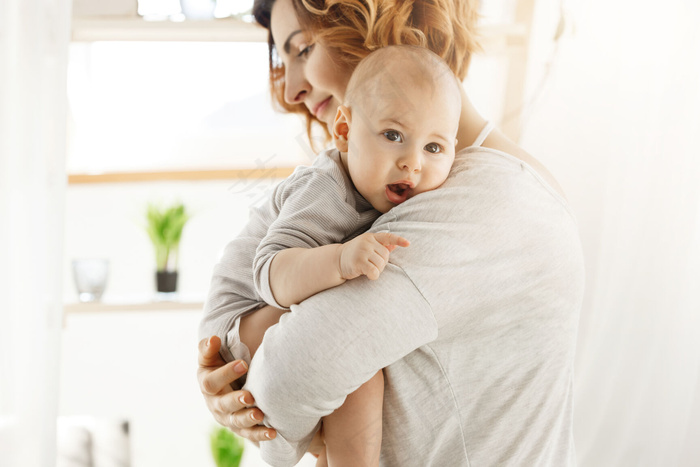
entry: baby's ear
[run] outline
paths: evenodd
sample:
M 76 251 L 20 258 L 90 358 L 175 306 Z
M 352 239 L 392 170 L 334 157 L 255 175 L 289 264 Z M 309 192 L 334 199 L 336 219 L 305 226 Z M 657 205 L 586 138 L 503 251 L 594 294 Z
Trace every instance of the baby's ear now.
M 350 109 L 341 104 L 338 109 L 333 123 L 332 130 L 333 139 L 336 147 L 340 152 L 348 152 L 348 136 L 350 128 L 351 118 L 351 113 Z

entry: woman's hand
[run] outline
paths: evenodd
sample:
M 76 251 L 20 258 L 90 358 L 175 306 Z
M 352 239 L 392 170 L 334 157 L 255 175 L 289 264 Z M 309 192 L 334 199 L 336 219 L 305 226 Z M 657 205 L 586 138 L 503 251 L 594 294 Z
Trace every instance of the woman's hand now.
M 274 429 L 258 425 L 263 419 L 263 413 L 254 405 L 255 401 L 250 392 L 242 390 L 233 390 L 231 384 L 247 372 L 247 365 L 242 361 L 238 360 L 226 364 L 219 354 L 221 341 L 218 337 L 214 336 L 199 342 L 199 367 L 197 373 L 200 389 L 205 399 L 208 408 L 218 423 L 230 429 L 235 433 L 240 436 L 254 442 L 269 440 L 277 437 Z

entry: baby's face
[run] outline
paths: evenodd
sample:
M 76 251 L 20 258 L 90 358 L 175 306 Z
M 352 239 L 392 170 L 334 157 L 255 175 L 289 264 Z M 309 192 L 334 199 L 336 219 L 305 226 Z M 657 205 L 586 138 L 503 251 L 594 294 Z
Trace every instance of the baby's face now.
M 393 91 L 390 95 L 383 93 L 377 97 L 367 96 L 362 103 L 352 108 L 348 136 L 347 166 L 356 189 L 379 211 L 383 213 L 420 193 L 438 188 L 446 179 L 454 160 L 456 140 L 462 101 L 455 101 L 455 93 L 441 90 L 433 84 L 403 84 L 399 87 L 392 87 Z

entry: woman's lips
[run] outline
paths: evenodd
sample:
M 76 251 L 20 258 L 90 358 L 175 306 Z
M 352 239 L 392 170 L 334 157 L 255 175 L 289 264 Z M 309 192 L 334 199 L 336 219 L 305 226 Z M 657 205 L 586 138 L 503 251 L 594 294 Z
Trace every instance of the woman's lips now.
M 313 109 L 312 110 L 312 114 L 316 117 L 318 118 L 321 113 L 325 110 L 333 96 L 329 96 L 328 98 L 321 102 Z

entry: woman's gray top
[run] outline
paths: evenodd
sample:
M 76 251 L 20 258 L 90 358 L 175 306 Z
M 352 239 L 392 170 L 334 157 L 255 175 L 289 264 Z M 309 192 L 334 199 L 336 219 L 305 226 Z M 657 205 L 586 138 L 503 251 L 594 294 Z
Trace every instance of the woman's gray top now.
M 500 151 L 471 147 L 458 153 L 451 175 L 441 188 L 415 196 L 380 217 L 369 230 L 395 232 L 411 241 L 409 248 L 396 249 L 378 280 L 372 281 L 362 277 L 315 295 L 282 316 L 279 324 L 270 328 L 251 363 L 246 386 L 266 416 L 263 423 L 278 429 L 277 439 L 260 443 L 263 458 L 272 465 L 294 465 L 303 455 L 322 418 L 343 404 L 344 398 L 384 367 L 385 385 L 381 466 L 575 466 L 572 430 L 573 372 L 577 327 L 583 292 L 584 270 L 577 224 L 565 200 L 524 162 Z

